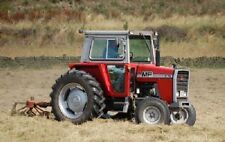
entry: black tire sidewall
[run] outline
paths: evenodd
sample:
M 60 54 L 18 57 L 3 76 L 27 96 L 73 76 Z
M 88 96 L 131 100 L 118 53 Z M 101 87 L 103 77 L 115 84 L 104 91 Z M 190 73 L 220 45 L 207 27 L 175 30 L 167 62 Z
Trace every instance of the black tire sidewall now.
M 186 109 L 188 113 L 188 118 L 186 122 L 186 124 L 190 125 L 188 126 L 193 126 L 195 124 L 196 120 L 196 111 L 193 105 L 189 106 L 191 107 L 186 108 Z

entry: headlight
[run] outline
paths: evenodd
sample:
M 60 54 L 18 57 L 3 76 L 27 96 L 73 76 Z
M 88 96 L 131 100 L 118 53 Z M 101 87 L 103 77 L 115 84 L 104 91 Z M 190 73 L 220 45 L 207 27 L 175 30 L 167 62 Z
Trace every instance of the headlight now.
M 176 92 L 176 97 L 179 97 L 179 92 Z

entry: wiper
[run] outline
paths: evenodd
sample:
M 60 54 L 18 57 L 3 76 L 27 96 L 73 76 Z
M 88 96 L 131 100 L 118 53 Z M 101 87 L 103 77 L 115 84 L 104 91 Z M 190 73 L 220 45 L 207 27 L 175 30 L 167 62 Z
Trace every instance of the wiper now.
M 141 33 L 140 34 L 143 38 L 144 39 L 149 51 L 150 54 L 151 52 L 150 45 L 149 45 L 145 36 Z

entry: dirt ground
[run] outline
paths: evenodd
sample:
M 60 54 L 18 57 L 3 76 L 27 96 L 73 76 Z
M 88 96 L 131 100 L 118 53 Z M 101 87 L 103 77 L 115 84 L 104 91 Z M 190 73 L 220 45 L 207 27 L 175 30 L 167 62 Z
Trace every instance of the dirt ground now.
M 31 118 L 22 116 L 10 116 L 10 112 L 13 102 L 27 100 L 30 96 L 34 96 L 38 100 L 49 100 L 48 96 L 51 90 L 51 87 L 57 77 L 67 70 L 55 67 L 55 69 L 27 69 L 23 70 L 3 69 L 0 70 L 0 117 L 0 141 L 5 142 L 40 141 L 44 142 L 57 141 L 85 141 L 92 141 L 94 142 L 105 141 L 167 141 L 171 142 L 184 141 L 190 142 L 191 141 L 200 141 L 225 142 L 225 73 L 225 69 L 192 69 L 191 75 L 190 98 L 196 108 L 197 114 L 197 120 L 195 126 L 191 127 L 184 125 L 174 125 L 166 126 L 162 125 L 154 126 L 143 125 L 143 124 L 138 125 L 134 123 L 126 121 L 121 121 L 97 119 L 78 126 L 72 124 L 68 122 L 58 122 L 54 120 L 38 117 Z

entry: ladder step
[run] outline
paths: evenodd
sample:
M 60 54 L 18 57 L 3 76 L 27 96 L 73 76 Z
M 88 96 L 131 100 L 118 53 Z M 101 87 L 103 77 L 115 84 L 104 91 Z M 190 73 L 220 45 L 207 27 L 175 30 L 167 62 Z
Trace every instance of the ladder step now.
M 127 103 L 125 102 L 114 102 L 114 104 L 118 104 L 125 105 Z
M 113 102 L 114 105 L 120 105 L 121 109 L 120 113 L 121 112 L 127 113 L 129 106 L 129 101 L 128 97 L 126 97 L 124 102 Z

